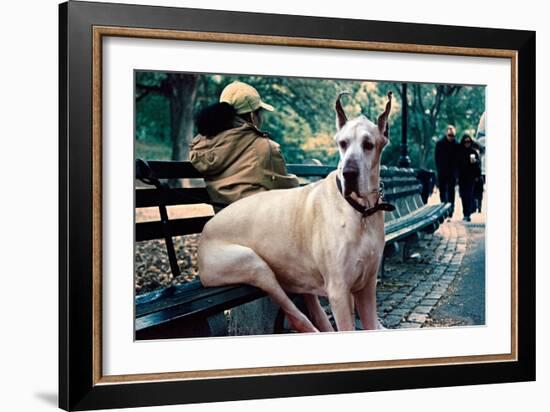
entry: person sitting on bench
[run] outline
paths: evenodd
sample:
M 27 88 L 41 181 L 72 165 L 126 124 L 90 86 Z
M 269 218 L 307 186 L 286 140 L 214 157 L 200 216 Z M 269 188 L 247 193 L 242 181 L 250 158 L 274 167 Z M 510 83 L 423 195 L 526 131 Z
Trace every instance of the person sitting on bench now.
M 193 139 L 190 149 L 190 161 L 197 170 L 203 174 L 207 189 L 216 213 L 230 203 L 255 193 L 275 189 L 293 188 L 300 185 L 296 175 L 288 174 L 285 161 L 277 143 L 270 139 L 268 134 L 260 130 L 263 110 L 274 111 L 274 107 L 262 101 L 256 89 L 245 83 L 236 81 L 226 86 L 222 93 L 218 103 L 205 108 L 197 115 L 196 122 L 199 134 Z

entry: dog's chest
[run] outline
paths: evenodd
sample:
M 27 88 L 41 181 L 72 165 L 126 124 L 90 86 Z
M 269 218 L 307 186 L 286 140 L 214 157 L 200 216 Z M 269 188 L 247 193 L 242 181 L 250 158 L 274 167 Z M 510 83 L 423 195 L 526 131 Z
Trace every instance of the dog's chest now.
M 338 255 L 337 259 L 342 267 L 345 268 L 344 273 L 348 284 L 354 287 L 365 283 L 368 277 L 375 275 L 379 267 L 381 261 L 385 243 L 384 238 L 384 232 L 383 217 L 374 219 L 367 219 L 361 222 L 361 227 L 349 228 L 346 238 L 345 246 Z

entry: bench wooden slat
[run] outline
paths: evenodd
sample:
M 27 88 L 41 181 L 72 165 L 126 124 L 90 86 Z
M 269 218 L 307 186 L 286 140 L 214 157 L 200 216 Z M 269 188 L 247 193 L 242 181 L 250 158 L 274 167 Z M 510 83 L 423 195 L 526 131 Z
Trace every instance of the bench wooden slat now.
M 391 233 L 399 230 L 403 227 L 414 223 L 425 218 L 431 214 L 435 213 L 444 205 L 426 205 L 418 209 L 413 212 L 406 215 L 389 221 L 385 223 L 385 229 L 387 235 Z
M 412 188 L 403 189 L 390 192 L 384 192 L 384 198 L 385 200 L 390 202 L 395 200 L 401 198 L 421 193 L 421 187 L 420 185 Z
M 159 299 L 170 299 L 191 294 L 204 287 L 203 286 L 198 278 L 188 282 L 172 286 L 168 288 L 156 289 L 152 291 L 143 293 L 135 297 L 135 303 L 141 307 L 136 310 L 136 316 L 140 316 L 147 312 L 145 308 Z
M 153 171 L 156 177 L 160 179 L 173 178 L 201 178 L 203 177 L 194 167 L 189 161 L 154 161 L 152 160 L 147 162 Z M 336 166 L 321 165 L 287 164 L 287 170 L 291 173 L 301 176 L 318 176 L 323 177 L 336 169 Z M 392 167 L 381 166 L 380 172 L 382 178 L 390 176 L 391 177 L 406 179 L 407 178 L 416 177 L 414 169 L 403 169 Z
M 325 177 L 337 168 L 334 166 L 309 165 L 296 164 L 287 164 L 287 171 L 292 174 L 303 177 Z
M 400 241 L 412 236 L 418 232 L 425 227 L 427 227 L 435 223 L 436 218 L 430 217 L 417 222 L 409 226 L 407 226 L 397 231 L 393 232 L 387 236 L 387 243 L 392 243 Z
M 428 205 L 424 206 L 427 213 L 423 214 L 420 219 L 418 218 L 411 218 L 403 220 L 400 225 L 396 225 L 388 230 L 386 234 L 386 244 L 387 244 L 403 240 L 412 235 L 420 231 L 433 225 L 438 225 L 440 218 L 446 216 L 450 209 L 450 204 L 445 204 L 443 205 Z
M 203 177 L 194 167 L 190 162 L 186 161 L 147 161 L 148 164 L 152 170 L 156 178 L 160 179 L 177 178 L 201 178 Z
M 201 203 L 210 203 L 210 201 L 206 188 L 201 187 L 199 188 L 176 188 L 161 192 L 157 189 L 136 189 L 136 195 L 135 204 L 136 208 L 151 207 L 158 206 L 161 201 L 166 205 L 196 204 Z
M 136 307 L 136 317 L 141 317 L 151 313 L 156 312 L 162 309 L 166 309 L 180 305 L 187 304 L 195 300 L 205 300 L 207 301 L 215 299 L 217 295 L 224 292 L 228 287 L 214 287 L 204 288 L 198 279 L 188 283 L 179 285 L 172 288 L 163 289 L 164 293 L 157 295 L 156 294 L 150 299 L 144 297 L 138 307 Z M 232 285 L 231 288 L 240 285 Z
M 166 191 L 161 194 L 157 189 L 136 189 L 136 199 L 135 204 L 137 208 L 158 206 L 161 201 L 167 206 L 172 205 L 194 204 L 203 203 L 211 203 L 205 187 L 197 188 L 176 188 Z M 411 185 L 409 188 L 393 191 L 386 190 L 396 184 L 385 185 L 385 199 L 388 201 L 422 192 L 421 191 L 421 185 Z M 315 173 L 309 176 L 317 176 Z
M 170 220 L 170 229 L 172 236 L 179 236 L 200 233 L 205 225 L 212 216 L 205 216 L 203 217 L 197 217 L 181 219 L 176 219 Z M 154 221 L 152 222 L 144 222 L 136 224 L 136 230 L 135 237 L 137 242 L 162 238 L 165 236 L 162 227 L 162 223 L 159 221 Z
M 194 167 L 189 161 L 147 161 L 148 164 L 157 178 L 161 179 L 174 178 L 201 178 L 203 177 Z M 288 172 L 304 177 L 315 176 L 323 177 L 337 168 L 334 166 L 305 165 L 297 164 L 288 164 L 287 167 Z
M 135 327 L 136 333 L 152 327 L 156 327 L 165 323 L 185 319 L 192 320 L 200 317 L 204 318 L 224 310 L 252 301 L 261 297 L 266 296 L 264 292 L 252 286 L 246 285 L 231 286 L 214 288 L 208 288 L 214 293 L 202 298 L 191 299 L 180 304 L 168 307 L 165 309 L 150 313 L 135 319 Z

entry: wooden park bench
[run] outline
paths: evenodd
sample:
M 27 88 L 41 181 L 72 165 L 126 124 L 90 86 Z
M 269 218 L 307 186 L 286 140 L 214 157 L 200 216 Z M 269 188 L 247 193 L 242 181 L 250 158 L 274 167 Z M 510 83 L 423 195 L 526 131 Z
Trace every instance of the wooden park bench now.
M 205 288 L 196 280 L 138 295 L 135 299 L 135 329 L 136 339 L 148 339 L 226 335 L 228 330 L 226 310 L 238 311 L 247 304 L 266 296 L 260 289 L 247 285 L 238 285 L 221 287 Z M 175 178 L 194 179 L 201 178 L 200 173 L 188 162 L 148 161 L 136 160 L 136 178 L 147 184 L 148 188 L 137 188 L 135 198 L 136 208 L 157 207 L 160 213 L 160 221 L 140 222 L 136 224 L 135 236 L 137 242 L 159 239 L 165 240 L 173 278 L 180 275 L 172 237 L 199 233 L 212 215 L 196 217 L 169 219 L 166 207 L 173 205 L 212 204 L 204 187 L 180 188 L 170 188 L 162 181 Z M 385 214 L 386 244 L 385 255 L 403 251 L 408 242 L 419 237 L 420 233 L 433 233 L 449 214 L 450 204 L 426 205 L 421 198 L 422 187 L 413 169 L 381 166 L 381 177 L 384 184 L 384 197 L 386 201 L 395 205 L 397 210 Z M 335 167 L 312 165 L 288 165 L 289 172 L 306 179 L 324 178 Z M 272 333 L 283 331 L 284 317 L 280 310 L 272 324 L 264 326 Z M 252 312 L 248 311 L 245 316 L 255 316 L 259 308 L 255 307 Z

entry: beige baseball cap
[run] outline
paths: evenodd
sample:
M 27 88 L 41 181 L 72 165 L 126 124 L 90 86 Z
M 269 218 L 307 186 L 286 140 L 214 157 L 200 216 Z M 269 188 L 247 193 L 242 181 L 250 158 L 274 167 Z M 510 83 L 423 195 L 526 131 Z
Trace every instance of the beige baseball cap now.
M 274 107 L 262 101 L 258 92 L 256 89 L 248 84 L 238 81 L 234 81 L 225 87 L 220 96 L 219 103 L 227 103 L 233 106 L 238 114 L 253 112 L 260 108 L 270 111 L 274 111 Z

